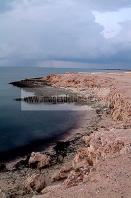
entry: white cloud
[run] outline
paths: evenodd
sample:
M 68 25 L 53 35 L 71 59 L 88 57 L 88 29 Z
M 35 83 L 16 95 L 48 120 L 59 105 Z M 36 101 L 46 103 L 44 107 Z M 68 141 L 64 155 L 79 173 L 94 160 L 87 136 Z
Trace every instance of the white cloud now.
M 127 21 L 131 20 L 131 8 L 125 8 L 127 9 L 122 9 L 116 12 L 106 12 L 102 13 L 97 11 L 94 11 L 93 14 L 94 14 L 96 19 L 95 21 L 104 27 L 103 34 L 105 37 L 106 38 L 111 38 L 117 36 L 121 30 L 122 29 L 121 24 L 122 23 L 125 21 Z

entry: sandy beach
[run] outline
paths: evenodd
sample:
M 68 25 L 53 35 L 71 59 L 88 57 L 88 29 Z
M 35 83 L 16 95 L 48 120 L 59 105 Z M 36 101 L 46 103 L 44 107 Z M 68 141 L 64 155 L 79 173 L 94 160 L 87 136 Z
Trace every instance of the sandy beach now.
M 55 145 L 55 147 L 50 147 L 45 151 L 37 153 L 31 153 L 30 156 L 1 165 L 0 178 L 0 189 L 1 187 L 0 197 L 18 197 L 49 198 L 67 198 L 71 197 L 76 198 L 103 198 L 107 197 L 129 198 L 131 194 L 131 176 L 130 172 L 131 156 L 131 72 L 121 72 L 117 73 L 70 73 L 50 75 L 38 79 L 38 84 L 44 86 L 44 84 L 69 90 L 91 100 L 96 100 L 96 105 L 91 114 L 82 116 L 81 123 L 77 128 L 72 129 L 69 135 L 63 137 L 60 142 Z M 22 86 L 28 87 L 33 87 L 34 80 L 32 78 L 30 83 L 28 83 L 29 80 L 22 81 Z M 21 81 L 14 83 L 14 85 L 21 85 Z M 37 83 L 37 79 L 35 79 L 35 86 Z

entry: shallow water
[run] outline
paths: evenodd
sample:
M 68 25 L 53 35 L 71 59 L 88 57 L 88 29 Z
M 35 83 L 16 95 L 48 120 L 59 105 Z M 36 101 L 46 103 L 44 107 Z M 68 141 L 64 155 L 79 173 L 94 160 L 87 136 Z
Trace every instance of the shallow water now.
M 0 149 L 1 157 L 3 152 L 7 152 L 13 150 L 15 155 L 16 149 L 24 148 L 27 145 L 31 145 L 36 142 L 43 139 L 43 140 L 57 137 L 67 131 L 75 125 L 76 125 L 76 113 L 69 111 L 63 113 L 63 111 L 35 111 L 35 109 L 31 111 L 22 111 L 20 102 L 14 100 L 15 98 L 19 98 L 21 93 L 20 89 L 8 84 L 9 82 L 22 79 L 29 77 L 33 77 L 42 76 L 46 75 L 50 73 L 63 73 L 65 70 L 57 69 L 31 68 L 0 68 Z

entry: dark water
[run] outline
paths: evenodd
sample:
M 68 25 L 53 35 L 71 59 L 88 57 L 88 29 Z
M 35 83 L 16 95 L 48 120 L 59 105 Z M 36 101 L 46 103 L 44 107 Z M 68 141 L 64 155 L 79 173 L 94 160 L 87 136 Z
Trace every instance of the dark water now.
M 71 128 L 76 124 L 76 113 L 70 112 L 71 111 L 66 112 L 58 111 L 21 111 L 21 107 L 19 102 L 15 101 L 14 98 L 20 98 L 20 89 L 8 84 L 9 82 L 26 78 L 43 76 L 52 73 L 62 73 L 70 69 L 62 69 L 28 68 L 12 68 L 14 67 L 8 68 L 0 67 L 0 156 L 5 158 L 9 156 L 8 155 L 12 154 L 12 157 L 17 154 L 19 154 L 27 149 L 34 150 L 33 146 L 37 146 L 41 144 L 46 144 L 48 139 L 57 137 L 61 134 L 67 131 Z
M 85 69 L 73 69 L 41 68 L 37 68 L 13 67 L 8 68 L 6 67 L 0 67 L 0 157 L 5 158 L 12 157 L 16 155 L 20 155 L 21 152 L 25 152 L 27 146 L 30 150 L 34 150 L 33 146 L 35 145 L 37 146 L 41 144 L 46 144 L 47 140 L 54 137 L 54 139 L 60 135 L 76 125 L 77 121 L 76 117 L 76 113 L 68 111 L 66 112 L 58 111 L 60 112 L 54 111 L 55 112 L 49 111 L 21 111 L 21 107 L 19 102 L 15 101 L 14 98 L 20 98 L 20 89 L 8 84 L 9 82 L 27 78 L 34 77 L 40 77 L 52 73 L 60 73 L 76 71 L 90 71 Z

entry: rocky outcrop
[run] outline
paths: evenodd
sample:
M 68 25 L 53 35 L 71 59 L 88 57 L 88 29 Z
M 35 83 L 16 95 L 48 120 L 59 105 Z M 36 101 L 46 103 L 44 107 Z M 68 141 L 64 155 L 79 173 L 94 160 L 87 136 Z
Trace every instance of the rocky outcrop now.
M 112 128 L 114 129 L 107 130 L 103 130 L 97 131 L 89 136 L 87 136 L 83 137 L 84 141 L 89 146 L 83 150 L 85 150 L 85 155 L 86 155 L 95 163 L 99 161 L 101 159 L 105 159 L 116 154 L 120 154 L 125 151 L 130 151 L 131 145 L 130 147 L 131 140 L 131 136 L 130 134 L 131 130 L 129 129 L 118 129 Z
M 110 109 L 112 117 L 114 120 L 123 121 L 127 121 L 131 119 L 131 105 L 128 101 L 127 98 L 124 97 L 124 95 L 122 95 L 118 89 L 113 89 L 115 90 L 112 90 L 107 98 L 108 105 Z
M 78 169 L 80 168 L 88 165 L 89 166 L 93 166 L 93 162 L 89 155 L 89 151 L 88 148 L 83 148 L 81 149 L 80 149 L 73 160 L 73 161 L 72 165 L 73 163 L 73 168 L 77 170 Z
M 29 166 L 34 167 L 40 168 L 38 169 L 44 168 L 48 166 L 49 166 L 50 162 L 50 157 L 45 154 L 42 154 L 38 152 L 37 153 L 33 152 L 32 152 L 30 157 L 29 160 Z
M 40 174 L 35 174 L 27 178 L 23 185 L 25 190 L 28 192 L 41 192 L 42 189 L 46 186 L 45 179 L 44 175 Z
M 41 87 L 47 85 L 46 81 L 42 80 L 40 79 L 42 78 L 30 78 L 32 79 L 27 79 L 18 81 L 10 82 L 10 84 L 11 84 L 18 87 L 23 88 L 30 88 Z
M 69 173 L 67 178 L 64 182 L 64 186 L 67 188 L 69 188 L 73 186 L 75 186 L 84 181 L 84 178 L 88 175 L 89 175 L 91 167 L 87 164 L 89 163 L 85 164 L 85 162 L 81 167 L 73 170 Z
M 71 164 L 65 164 L 64 167 L 62 167 L 59 171 L 55 171 L 57 172 L 52 176 L 52 181 L 54 182 L 55 181 L 59 181 L 64 179 L 68 177 L 68 175 L 72 169 L 73 169 Z
M 131 101 L 128 100 L 128 97 L 125 97 L 120 88 L 121 84 L 117 80 L 118 77 L 119 79 L 119 73 L 118 75 L 104 74 L 100 75 L 73 73 L 64 73 L 66 74 L 50 75 L 42 79 L 44 80 L 51 84 L 52 86 L 69 88 L 72 89 L 77 88 L 77 91 L 82 94 L 84 93 L 86 96 L 86 90 L 89 90 L 89 88 L 91 93 L 98 97 L 99 100 L 105 102 L 106 106 L 107 104 L 110 109 L 110 112 L 112 116 L 113 119 L 117 121 L 123 121 L 127 122 L 127 121 L 131 120 Z M 126 90 L 126 84 L 123 83 L 123 89 L 125 88 Z M 129 77 L 130 79 L 130 75 L 129 73 Z
M 108 81 L 112 80 L 110 79 L 112 78 L 107 79 L 103 79 L 102 82 L 102 83 L 98 80 L 100 79 L 97 75 L 97 79 L 96 76 L 92 75 L 85 73 L 87 74 L 75 73 L 66 73 L 64 74 L 58 74 L 48 75 L 48 76 L 43 78 L 43 80 L 44 80 L 49 84 L 54 85 L 52 86 L 63 87 L 68 87 L 72 88 L 70 87 L 81 88 L 86 88 L 101 87 L 103 83 L 104 84 L 108 84 Z
M 55 74 L 49 75 L 46 77 L 40 78 L 26 79 L 21 81 L 15 82 L 10 83 L 12 84 L 21 87 L 35 87 L 47 85 L 58 87 L 60 87 L 69 88 L 73 90 L 76 89 L 79 93 L 83 95 L 84 93 L 86 96 L 86 91 L 88 90 L 102 101 L 103 101 L 109 106 L 111 115 L 114 120 L 119 121 L 123 121 L 128 122 L 126 121 L 131 120 L 131 104 L 128 100 L 128 97 L 123 97 L 124 93 L 121 93 L 121 89 L 119 89 L 121 85 L 119 82 L 120 81 L 119 76 L 119 74 L 114 74 L 116 75 L 110 74 L 102 74 L 100 75 L 96 74 L 92 74 L 84 73 L 86 74 L 80 73 L 66 73 L 64 74 Z M 130 78 L 130 74 L 128 74 L 128 78 Z M 124 84 L 126 90 L 126 83 L 125 85 Z
M 123 135 L 125 137 L 124 130 L 118 131 L 120 130 L 113 129 L 109 130 L 105 131 L 106 130 L 97 131 L 93 133 L 89 136 L 84 136 L 83 139 L 85 142 L 85 147 L 87 144 L 87 147 L 79 149 L 79 150 L 73 160 L 72 163 L 73 170 L 69 172 L 67 179 L 63 182 L 66 187 L 69 187 L 77 185 L 82 182 L 85 181 L 88 176 L 92 170 L 92 168 L 96 166 L 101 160 L 106 160 L 106 159 L 116 155 L 122 155 L 122 154 L 131 152 L 131 148 L 130 144 L 131 140 L 131 136 L 128 132 L 131 130 L 127 131 L 128 136 L 127 137 L 123 139 Z

